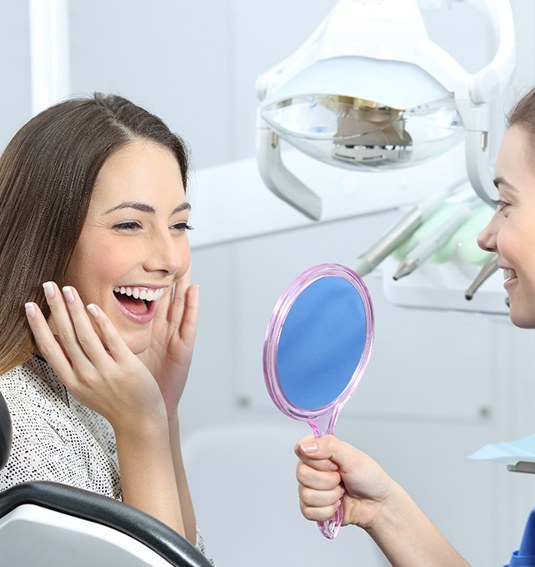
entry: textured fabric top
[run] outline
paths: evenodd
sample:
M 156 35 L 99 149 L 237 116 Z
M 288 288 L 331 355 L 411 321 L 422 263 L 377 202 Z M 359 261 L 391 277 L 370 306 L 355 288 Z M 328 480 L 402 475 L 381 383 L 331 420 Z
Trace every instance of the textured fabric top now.
M 11 416 L 13 431 L 12 450 L 7 464 L 0 472 L 0 492 L 25 481 L 43 480 L 61 483 L 94 492 L 122 501 L 121 487 L 114 432 L 108 421 L 73 398 L 47 363 L 35 355 L 26 362 L 0 377 L 0 391 L 5 399 Z M 205 554 L 204 542 L 198 530 L 196 547 Z
M 88 490 L 117 499 L 121 499 L 121 491 L 114 432 L 107 420 L 78 402 L 71 396 L 48 364 L 35 356 L 0 377 L 0 389 L 9 409 L 13 425 L 13 440 L 11 454 L 7 464 L 0 472 L 0 491 L 22 482 L 34 480 L 45 480 L 57 482 Z

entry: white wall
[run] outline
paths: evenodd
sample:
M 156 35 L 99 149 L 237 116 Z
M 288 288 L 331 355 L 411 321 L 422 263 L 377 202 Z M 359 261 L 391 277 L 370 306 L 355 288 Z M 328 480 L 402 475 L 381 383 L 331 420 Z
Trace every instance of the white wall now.
M 411 492 L 424 509 L 476 567 L 506 563 L 510 552 L 518 544 L 527 510 L 535 504 L 535 479 L 506 472 L 502 466 L 471 462 L 465 457 L 487 442 L 505 440 L 531 433 L 534 427 L 532 415 L 534 362 L 530 347 L 531 333 L 514 330 L 509 324 L 483 316 L 403 309 L 386 302 L 379 279 L 367 277 L 376 309 L 377 340 L 369 368 L 356 395 L 345 408 L 336 430 L 340 436 L 369 452 Z M 255 76 L 286 56 L 308 36 L 336 1 L 332 0 L 207 0 L 199 3 L 180 0 L 72 0 L 70 4 L 72 94 L 86 94 L 96 90 L 119 92 L 159 114 L 191 143 L 194 167 L 200 169 L 254 156 Z M 194 278 L 201 286 L 202 309 L 196 354 L 182 408 L 182 426 L 186 437 L 210 426 L 232 423 L 281 425 L 286 419 L 271 406 L 264 388 L 261 363 L 263 333 L 272 307 L 281 291 L 303 269 L 320 262 L 338 262 L 349 265 L 396 217 L 395 211 L 321 224 L 296 223 L 280 233 L 194 248 Z M 20 0 L 0 0 L 0 64 L 4 70 L 0 100 L 0 148 L 30 114 L 27 5 Z M 483 21 L 456 1 L 453 17 L 430 13 L 427 19 L 432 33 L 473 70 L 488 58 L 491 39 Z M 535 81 L 533 62 L 535 54 L 535 4 L 530 0 L 512 0 L 519 36 L 520 60 L 513 90 L 519 92 Z M 224 206 L 199 216 L 196 232 L 214 234 L 249 214 L 239 197 L 244 179 L 237 178 Z M 195 490 L 201 525 L 216 502 L 204 503 L 202 487 Z M 271 539 L 258 555 L 265 559 L 272 553 L 284 557 L 284 550 L 277 550 L 277 540 Z M 208 454 L 205 465 L 213 470 L 213 482 L 217 483 L 219 468 L 233 463 L 213 462 Z M 307 432 L 306 426 L 293 425 L 288 452 L 298 436 Z M 193 190 L 217 192 L 218 186 L 204 187 L 201 171 Z M 502 122 L 502 107 L 514 97 L 513 93 L 496 107 L 496 124 Z M 271 510 L 256 510 L 254 496 L 247 493 L 253 514 L 270 515 Z M 359 565 L 358 550 L 339 565 Z M 244 521 L 240 529 L 254 528 L 254 521 Z M 321 537 L 311 528 L 309 541 Z M 261 211 L 255 210 L 261 223 L 267 222 Z M 278 205 L 264 211 L 270 216 Z M 472 40 L 476 32 L 484 41 Z
M 27 3 L 16 0 L 1 0 L 0 5 L 0 39 L 2 46 L 0 50 L 0 67 L 2 74 L 0 93 L 0 151 L 16 131 L 30 116 L 31 101 L 30 82 L 30 53 L 29 30 L 29 12 Z

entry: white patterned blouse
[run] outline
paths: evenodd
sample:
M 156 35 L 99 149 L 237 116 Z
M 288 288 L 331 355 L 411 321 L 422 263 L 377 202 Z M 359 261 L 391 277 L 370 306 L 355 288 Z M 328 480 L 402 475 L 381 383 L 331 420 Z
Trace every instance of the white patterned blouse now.
M 0 377 L 0 389 L 9 409 L 13 426 L 13 440 L 11 453 L 7 464 L 0 472 L 0 492 L 25 481 L 46 480 L 69 485 L 121 500 L 122 495 L 114 432 L 108 421 L 100 415 L 80 403 L 73 398 L 48 364 L 37 356 L 33 357 Z M 198 535 L 197 547 L 204 551 L 203 539 Z

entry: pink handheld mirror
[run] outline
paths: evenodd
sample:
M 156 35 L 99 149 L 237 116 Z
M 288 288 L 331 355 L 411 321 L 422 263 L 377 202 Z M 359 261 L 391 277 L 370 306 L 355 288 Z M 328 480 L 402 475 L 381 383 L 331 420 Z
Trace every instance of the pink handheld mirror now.
M 373 309 L 369 292 L 360 278 L 347 267 L 336 264 L 323 264 L 311 268 L 299 275 L 281 295 L 269 321 L 264 343 L 263 358 L 264 375 L 269 395 L 280 411 L 294 419 L 307 422 L 311 427 L 316 437 L 333 433 L 336 421 L 340 411 L 357 386 L 367 365 L 372 347 L 374 331 Z M 330 539 L 336 537 L 343 518 L 343 510 L 341 505 L 332 519 L 317 523 L 323 535 Z

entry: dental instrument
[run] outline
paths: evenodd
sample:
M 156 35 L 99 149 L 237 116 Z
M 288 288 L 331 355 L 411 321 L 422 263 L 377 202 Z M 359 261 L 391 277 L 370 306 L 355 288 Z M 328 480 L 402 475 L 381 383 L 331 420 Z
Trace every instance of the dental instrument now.
M 445 189 L 438 192 L 414 206 L 410 211 L 383 234 L 379 240 L 367 251 L 356 260 L 354 271 L 361 277 L 363 277 L 374 269 L 404 241 L 408 237 L 423 224 L 450 195 L 457 188 L 465 182 L 466 177 L 457 181 Z
M 498 267 L 498 257 L 495 253 L 489 259 L 483 266 L 472 283 L 465 292 L 465 296 L 466 300 L 471 300 L 475 293 L 484 282 L 493 274 L 497 271 Z
M 467 203 L 455 210 L 451 216 L 437 227 L 431 234 L 411 251 L 401 262 L 393 276 L 396 281 L 412 273 L 422 264 L 435 252 L 446 243 L 449 239 L 471 214 L 474 207 L 480 203 L 479 198 L 472 198 Z

